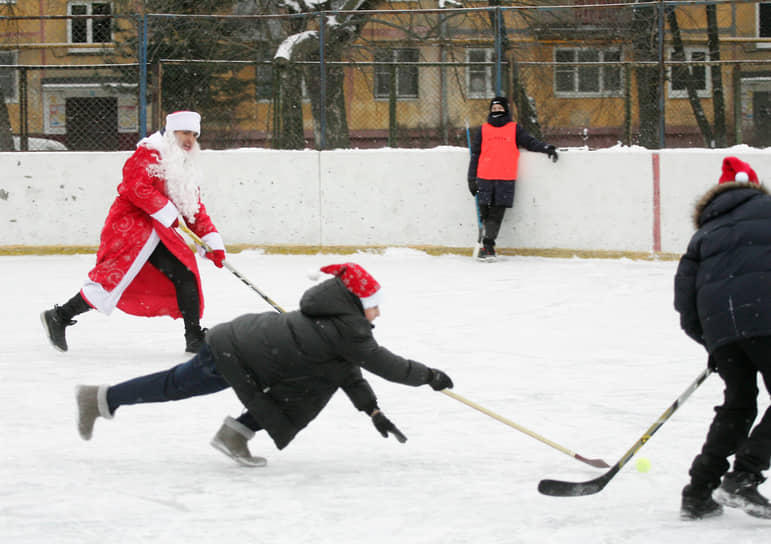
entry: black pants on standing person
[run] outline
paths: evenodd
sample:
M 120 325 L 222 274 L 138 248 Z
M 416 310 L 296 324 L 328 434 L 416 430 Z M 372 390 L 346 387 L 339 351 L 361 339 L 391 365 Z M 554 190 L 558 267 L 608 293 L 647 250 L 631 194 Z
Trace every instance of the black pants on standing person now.
M 702 490 L 707 495 L 717 488 L 730 466 L 728 458 L 735 454 L 733 474 L 745 475 L 756 484 L 763 482 L 762 471 L 768 470 L 771 457 L 771 407 L 769 407 L 754 428 L 752 426 L 758 414 L 757 400 L 758 396 L 757 375 L 760 374 L 767 391 L 771 394 L 771 337 L 765 336 L 737 341 L 718 348 L 712 353 L 711 363 L 725 383 L 724 404 L 715 408 L 715 415 L 700 453 L 694 459 L 689 472 L 691 479 L 690 488 L 695 491 Z
M 495 257 L 495 244 L 507 208 L 511 208 L 513 204 L 515 191 L 515 181 L 507 180 L 494 181 L 477 179 L 477 195 L 479 212 L 484 231 L 482 240 L 486 255 Z
M 190 352 L 197 352 L 203 344 L 204 333 L 200 326 L 200 298 L 197 282 L 194 274 L 167 249 L 163 244 L 159 243 L 149 258 L 148 261 L 171 281 L 175 287 L 177 303 L 184 322 L 187 345 Z M 63 305 L 56 307 L 57 317 L 68 325 L 74 324 L 73 318 L 92 309 L 79 292 Z

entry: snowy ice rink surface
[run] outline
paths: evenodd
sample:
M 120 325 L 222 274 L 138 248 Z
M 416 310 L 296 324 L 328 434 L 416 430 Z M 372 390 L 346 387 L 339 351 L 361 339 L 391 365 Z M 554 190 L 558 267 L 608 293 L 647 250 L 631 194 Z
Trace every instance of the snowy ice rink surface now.
M 380 543 L 768 543 L 771 524 L 732 510 L 714 520 L 687 523 L 679 521 L 679 494 L 723 391 L 719 378 L 712 376 L 637 455 L 651 459 L 652 471 L 641 475 L 630 462 L 597 496 L 555 499 L 537 494 L 536 485 L 544 477 L 583 481 L 603 473 L 427 387 L 409 388 L 370 377 L 382 409 L 410 439 L 406 444 L 380 437 L 368 419 L 339 392 L 325 411 L 281 453 L 260 433 L 251 443 L 252 451 L 269 459 L 266 469 L 240 468 L 207 444 L 226 414 L 236 416 L 241 408 L 231 391 L 181 402 L 120 408 L 113 420 L 98 420 L 92 442 L 83 442 L 76 433 L 73 387 L 79 383 L 113 383 L 185 361 L 181 321 L 88 313 L 68 332 L 70 352 L 56 353 L 43 338 L 38 312 L 75 294 L 94 260 L 94 255 L 1 257 L 0 379 L 0 541 L 7 543 Z M 705 353 L 681 332 L 671 303 L 675 262 L 505 257 L 490 266 L 462 256 L 431 256 L 411 250 L 391 249 L 382 254 L 281 256 L 249 252 L 230 255 L 231 263 L 288 311 L 295 308 L 303 290 L 310 286 L 307 269 L 346 260 L 360 262 L 384 285 L 385 302 L 374 333 L 379 342 L 395 352 L 446 370 L 454 378 L 456 392 L 578 453 L 615 463 L 704 367 Z M 207 304 L 204 326 L 270 307 L 229 272 L 200 261 Z M 761 393 L 761 410 L 768 406 L 768 395 Z

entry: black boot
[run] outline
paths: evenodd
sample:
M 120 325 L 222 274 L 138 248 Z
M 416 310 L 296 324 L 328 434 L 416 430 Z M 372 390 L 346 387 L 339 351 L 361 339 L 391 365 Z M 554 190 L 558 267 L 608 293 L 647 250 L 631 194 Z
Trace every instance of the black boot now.
M 55 349 L 64 352 L 68 351 L 68 347 L 65 334 L 65 327 L 73 325 L 77 322 L 65 316 L 60 306 L 55 305 L 53 309 L 43 311 L 40 315 L 41 322 L 45 329 L 49 340 Z
M 722 506 L 713 500 L 711 496 L 713 487 L 705 486 L 692 483 L 685 486 L 682 491 L 682 498 L 680 516 L 681 520 L 698 520 L 718 516 L 722 514 L 723 510 Z
M 766 519 L 771 519 L 771 505 L 767 499 L 759 493 L 758 486 L 764 482 L 765 478 L 759 474 L 740 471 L 734 471 L 726 474 L 720 487 L 714 494 L 716 500 L 721 504 L 729 507 L 740 508 L 746 513 L 751 516 Z
M 186 347 L 185 351 L 188 353 L 198 353 L 203 346 L 207 329 L 203 329 L 199 327 L 187 329 L 185 333 Z

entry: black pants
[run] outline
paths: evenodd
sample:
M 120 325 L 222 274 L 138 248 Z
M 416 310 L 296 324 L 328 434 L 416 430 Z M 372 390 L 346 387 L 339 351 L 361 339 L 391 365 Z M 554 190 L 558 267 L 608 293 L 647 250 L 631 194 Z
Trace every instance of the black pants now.
M 491 248 L 495 246 L 495 241 L 498 235 L 506 209 L 504 206 L 488 205 L 480 203 L 479 206 L 480 219 L 483 226 L 483 240 L 485 247 Z
M 765 413 L 758 423 L 752 427 L 758 413 L 757 402 L 758 391 L 757 374 L 761 375 L 767 391 L 771 394 L 771 337 L 756 337 L 722 346 L 712 353 L 718 372 L 725 383 L 724 404 L 715 408 L 715 415 L 701 452 L 694 460 L 690 470 L 693 483 L 715 488 L 729 467 L 728 457 L 735 454 L 734 470 L 759 474 L 768 469 L 771 456 L 771 406 Z
M 183 318 L 186 332 L 195 335 L 200 335 L 200 298 L 196 278 L 193 272 L 189 269 L 160 242 L 148 259 L 149 263 L 159 270 L 174 284 L 178 306 Z

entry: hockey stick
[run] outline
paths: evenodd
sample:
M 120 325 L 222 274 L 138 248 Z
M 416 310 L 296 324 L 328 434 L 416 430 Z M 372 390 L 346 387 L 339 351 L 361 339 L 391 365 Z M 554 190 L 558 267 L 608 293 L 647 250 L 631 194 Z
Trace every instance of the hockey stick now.
M 478 239 L 471 256 L 476 259 L 479 255 L 482 246 L 483 232 L 483 227 L 479 210 L 478 197 L 476 194 L 474 197 L 475 202 L 475 206 L 478 228 Z M 471 146 L 470 130 L 469 126 L 468 119 L 465 119 L 465 124 L 467 140 L 467 144 L 470 154 L 472 153 Z
M 512 421 L 489 410 L 459 395 L 448 389 L 443 389 L 441 392 L 493 418 L 515 429 L 576 459 L 577 460 L 598 468 L 606 468 L 610 466 L 601 459 L 589 459 L 570 450 Z
M 538 491 L 545 495 L 558 497 L 581 496 L 599 493 L 620 470 L 651 437 L 674 413 L 700 385 L 704 382 L 712 370 L 707 366 L 678 398 L 672 403 L 654 423 L 634 444 L 609 471 L 595 479 L 583 482 L 571 482 L 546 479 L 539 481 Z
M 275 309 L 281 313 L 284 313 L 284 310 L 268 296 L 253 284 L 226 260 L 222 264 L 239 279 L 245 284 L 258 294 Z M 213 252 L 212 248 L 180 221 L 179 228 L 183 231 L 197 244 L 207 252 Z

